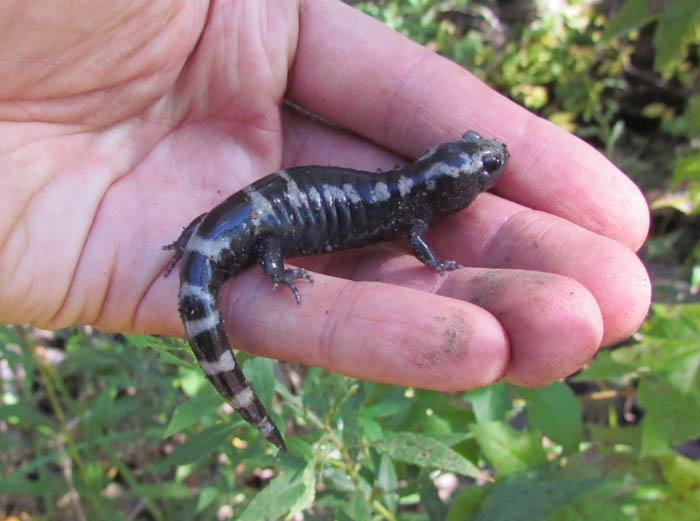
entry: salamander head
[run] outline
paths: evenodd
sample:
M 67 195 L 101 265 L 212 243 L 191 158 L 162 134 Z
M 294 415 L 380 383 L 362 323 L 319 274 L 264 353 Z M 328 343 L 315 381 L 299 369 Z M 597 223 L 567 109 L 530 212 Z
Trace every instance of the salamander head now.
M 505 145 L 499 141 L 482 138 L 476 131 L 468 131 L 459 139 L 441 144 L 429 151 L 416 161 L 416 165 L 421 165 L 423 171 L 421 177 L 431 196 L 433 209 L 437 215 L 456 212 L 467 207 L 478 194 L 489 189 L 503 172 L 509 155 Z

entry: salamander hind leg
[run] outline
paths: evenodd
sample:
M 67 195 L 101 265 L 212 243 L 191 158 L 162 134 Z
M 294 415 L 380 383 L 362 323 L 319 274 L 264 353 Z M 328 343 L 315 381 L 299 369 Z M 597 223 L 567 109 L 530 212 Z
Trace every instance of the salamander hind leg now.
M 163 272 L 166 278 L 183 255 L 187 244 L 192 234 L 197 226 L 207 214 L 205 213 L 200 215 L 191 222 L 174 242 L 162 247 L 163 250 L 175 250 L 175 253 Z
M 409 238 L 409 242 L 412 252 L 416 258 L 426 265 L 436 270 L 440 275 L 444 275 L 446 271 L 450 271 L 462 268 L 456 261 L 440 259 L 435 253 L 431 247 L 427 242 L 424 236 L 428 229 L 428 225 L 424 220 L 416 219 L 413 223 Z
M 292 292 L 296 300 L 297 304 L 301 304 L 301 297 L 299 291 L 294 282 L 295 280 L 304 279 L 313 283 L 313 279 L 309 273 L 305 270 L 300 268 L 285 268 L 284 266 L 280 242 L 278 238 L 273 236 L 268 235 L 260 238 L 257 247 L 257 261 L 261 266 L 265 274 L 272 278 L 273 282 L 273 290 L 280 284 L 288 286 Z

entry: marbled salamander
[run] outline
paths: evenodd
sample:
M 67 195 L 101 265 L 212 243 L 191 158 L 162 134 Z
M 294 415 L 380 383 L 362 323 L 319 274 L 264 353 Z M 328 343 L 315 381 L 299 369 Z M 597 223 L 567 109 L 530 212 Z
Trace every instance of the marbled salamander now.
M 487 190 L 503 171 L 508 155 L 505 145 L 497 141 L 485 139 L 472 130 L 461 138 L 432 148 L 414 162 L 390 171 L 373 173 L 328 166 L 301 166 L 270 174 L 231 196 L 212 210 L 196 218 L 175 242 L 163 248 L 176 251 L 165 271 L 166 277 L 181 257 L 179 308 L 189 342 L 202 369 L 217 390 L 247 422 L 257 426 L 264 437 L 282 449 L 286 448 L 282 436 L 242 372 L 230 347 L 219 310 L 219 291 L 222 281 L 257 263 L 273 281 L 273 288 L 282 283 L 290 288 L 297 302 L 302 303 L 295 279 L 313 280 L 304 269 L 285 268 L 283 258 L 360 247 L 408 235 L 411 251 L 420 261 L 441 273 L 460 267 L 456 262 L 439 259 L 423 237 L 435 217 L 465 209 L 480 192 Z

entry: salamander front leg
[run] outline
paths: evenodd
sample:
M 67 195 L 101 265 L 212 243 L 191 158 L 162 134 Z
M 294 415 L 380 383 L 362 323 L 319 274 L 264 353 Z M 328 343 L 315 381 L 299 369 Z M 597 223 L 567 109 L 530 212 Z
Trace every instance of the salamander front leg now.
M 259 240 L 257 254 L 257 261 L 261 266 L 266 274 L 272 278 L 273 282 L 273 289 L 276 289 L 278 285 L 282 284 L 288 286 L 292 292 L 298 304 L 301 304 L 301 297 L 294 281 L 300 279 L 306 279 L 313 284 L 313 278 L 308 274 L 306 270 L 299 268 L 285 268 L 283 261 L 279 239 L 273 236 L 264 236 Z
M 422 220 L 418 219 L 413 222 L 409 240 L 410 247 L 412 252 L 416 258 L 426 265 L 436 270 L 439 274 L 444 275 L 444 271 L 451 271 L 463 267 L 452 260 L 443 260 L 438 257 L 427 242 L 424 236 L 428 228 L 428 224 Z

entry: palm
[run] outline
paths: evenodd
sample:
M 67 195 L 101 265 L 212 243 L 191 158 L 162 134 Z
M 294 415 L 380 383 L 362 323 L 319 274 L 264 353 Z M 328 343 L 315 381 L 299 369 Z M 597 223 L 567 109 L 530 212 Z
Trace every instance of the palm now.
M 137 71 L 126 69 L 122 78 L 111 77 L 112 62 L 105 61 L 107 69 L 90 71 L 96 77 L 106 77 L 104 88 L 112 81 L 132 82 L 139 95 L 125 100 L 116 97 L 94 106 L 89 96 L 82 107 L 66 109 L 75 112 L 89 111 L 92 118 L 84 132 L 63 134 L 57 125 L 46 124 L 24 133 L 21 124 L 6 123 L 3 129 L 10 136 L 17 132 L 59 152 L 47 156 L 40 174 L 52 178 L 48 186 L 54 206 L 40 215 L 27 212 L 32 240 L 24 256 L 38 261 L 22 270 L 29 280 L 52 281 L 43 290 L 30 293 L 27 306 L 42 311 L 31 319 L 41 325 L 57 326 L 74 321 L 91 322 L 100 327 L 119 330 L 152 329 L 150 304 L 145 306 L 151 286 L 162 287 L 157 279 L 164 255 L 159 254 L 160 245 L 191 216 L 221 199 L 221 191 L 232 190 L 280 164 L 282 140 L 279 103 L 285 90 L 288 38 L 294 39 L 294 24 L 274 35 L 251 34 L 261 26 L 208 24 L 198 44 L 198 28 L 193 26 L 183 39 L 182 24 L 175 21 L 155 36 L 165 42 L 169 52 L 154 56 Z M 103 55 L 121 56 L 123 40 L 113 38 L 98 50 Z M 234 60 L 237 41 L 265 42 L 268 47 L 241 49 L 244 59 Z M 178 330 L 162 323 L 157 329 Z M 183 18 L 195 16 L 193 12 L 179 15 Z M 24 278 L 13 278 L 19 287 Z
M 264 3 L 215 2 L 209 5 L 184 2 L 171 10 L 168 2 L 145 2 L 140 13 L 131 1 L 122 25 L 110 18 L 81 26 L 92 35 L 91 53 L 58 30 L 54 48 L 44 40 L 16 39 L 0 25 L 2 49 L 21 49 L 1 76 L 17 79 L 0 88 L 0 165 L 7 188 L 0 193 L 7 217 L 0 228 L 0 320 L 56 327 L 80 321 L 110 330 L 182 334 L 176 309 L 177 279 L 160 277 L 168 256 L 159 248 L 175 239 L 183 226 L 231 192 L 284 164 L 340 164 L 368 169 L 390 166 L 399 159 L 373 141 L 404 155 L 414 155 L 427 146 L 474 128 L 506 140 L 513 156 L 508 177 L 498 184 L 499 194 L 525 206 L 491 195 L 481 197 L 469 211 L 451 220 L 435 238 L 439 250 L 465 264 L 505 270 L 464 269 L 444 280 L 416 267 L 411 258 L 378 250 L 306 261 L 312 268 L 325 272 L 313 287 L 303 286 L 304 306 L 292 306 L 289 295 L 273 291 L 254 269 L 225 286 L 222 303 L 234 341 L 258 353 L 331 367 L 347 374 L 443 389 L 463 388 L 491 381 L 504 373 L 515 382 L 543 383 L 580 367 L 600 343 L 618 340 L 636 327 L 648 303 L 648 280 L 625 245 L 637 248 L 645 232 L 644 202 L 621 174 L 567 134 L 550 128 L 488 91 L 465 72 L 425 52 L 338 3 L 319 1 L 274 3 L 268 12 Z M 365 137 L 366 141 L 281 108 L 284 95 Z M 22 60 L 51 61 L 75 53 L 75 60 L 40 75 Z M 337 276 L 395 283 L 391 285 L 349 282 Z M 474 105 L 465 91 L 490 102 Z M 634 206 L 620 211 L 622 198 Z M 632 308 L 621 310 L 618 302 L 631 302 Z M 385 52 L 362 52 L 362 45 Z M 18 19 L 1 12 L 0 20 Z M 541 142 L 553 143 L 541 153 Z M 632 284 L 617 284 L 620 276 Z

